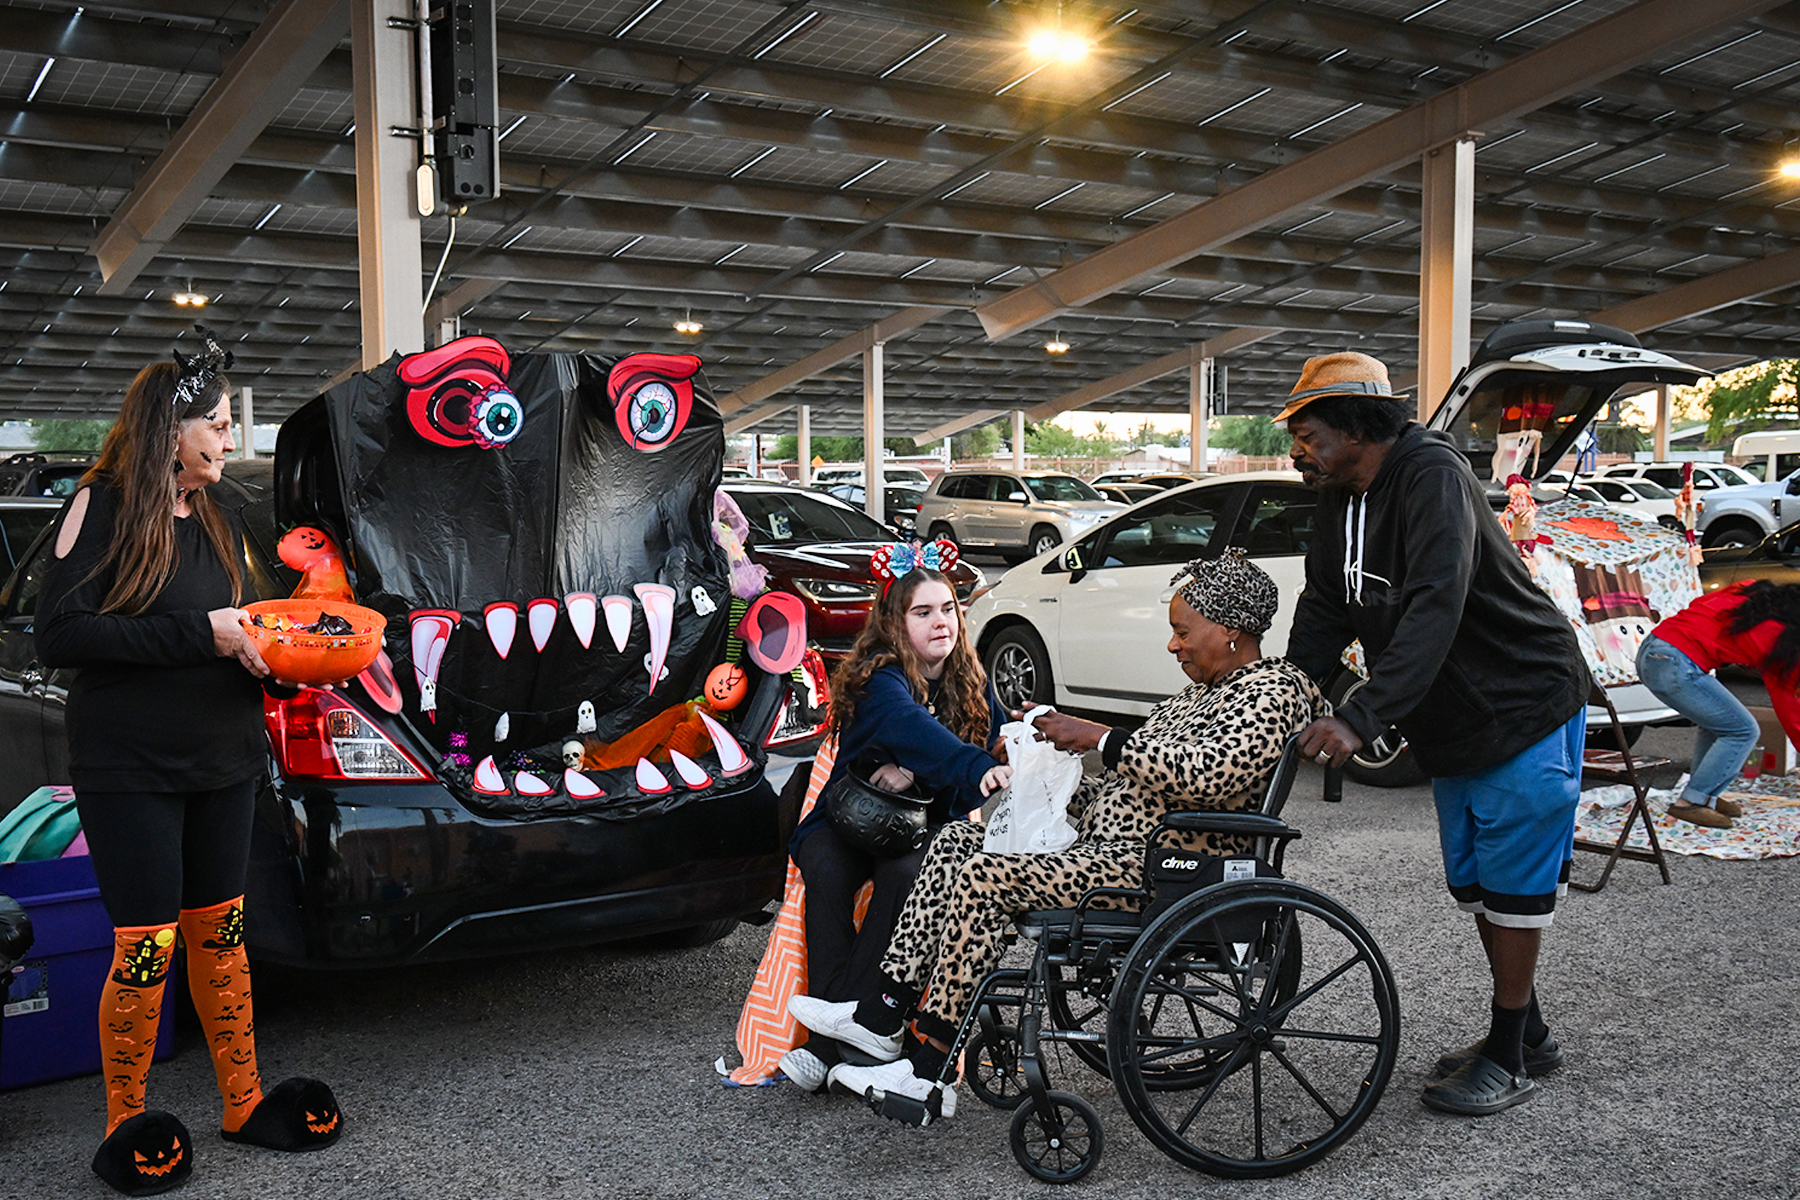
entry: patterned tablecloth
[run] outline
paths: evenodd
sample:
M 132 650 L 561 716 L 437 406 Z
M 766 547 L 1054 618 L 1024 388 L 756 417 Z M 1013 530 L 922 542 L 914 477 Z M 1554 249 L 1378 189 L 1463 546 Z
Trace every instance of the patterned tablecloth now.
M 1800 856 L 1800 777 L 1766 775 L 1755 781 L 1743 781 L 1756 790 L 1726 791 L 1725 796 L 1742 804 L 1744 812 L 1729 829 L 1712 829 L 1667 816 L 1666 808 L 1678 798 L 1685 776 L 1670 790 L 1652 789 L 1648 799 L 1660 844 L 1668 852 L 1737 860 Z M 1578 810 L 1576 837 L 1609 845 L 1617 840 L 1632 793 L 1628 787 L 1617 785 L 1584 790 Z M 1626 845 L 1646 850 L 1649 843 L 1639 823 Z

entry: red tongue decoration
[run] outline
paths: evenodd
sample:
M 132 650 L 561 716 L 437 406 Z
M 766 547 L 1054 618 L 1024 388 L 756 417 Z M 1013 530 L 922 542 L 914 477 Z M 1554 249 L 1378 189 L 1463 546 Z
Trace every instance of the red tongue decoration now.
M 768 592 L 752 603 L 738 627 L 737 635 L 744 640 L 749 657 L 759 667 L 773 674 L 786 674 L 799 664 L 806 645 L 805 610 L 800 598 L 784 592 Z

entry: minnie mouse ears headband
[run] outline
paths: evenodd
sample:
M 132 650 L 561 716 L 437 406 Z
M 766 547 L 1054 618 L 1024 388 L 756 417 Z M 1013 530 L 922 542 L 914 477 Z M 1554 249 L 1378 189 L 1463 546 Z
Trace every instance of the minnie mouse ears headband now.
M 210 330 L 197 323 L 195 327 L 203 342 L 201 351 L 185 359 L 178 349 L 172 353 L 178 372 L 178 377 L 172 400 L 173 405 L 179 410 L 201 399 L 220 372 L 232 366 L 234 359 L 232 352 L 221 347 Z
M 871 557 L 870 566 L 871 574 L 881 581 L 884 594 L 894 581 L 920 567 L 946 572 L 954 567 L 960 557 L 958 547 L 948 539 L 940 538 L 928 543 L 896 543 L 880 547 Z

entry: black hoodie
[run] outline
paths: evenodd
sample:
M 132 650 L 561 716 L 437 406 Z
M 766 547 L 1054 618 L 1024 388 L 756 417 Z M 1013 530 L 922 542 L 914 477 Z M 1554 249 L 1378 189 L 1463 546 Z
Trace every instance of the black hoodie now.
M 1306 558 L 1306 586 L 1296 610 L 1287 656 L 1320 682 L 1336 671 L 1343 648 L 1354 638 L 1361 640 L 1370 681 L 1338 713 L 1367 744 L 1393 724 L 1407 739 L 1421 768 L 1432 777 L 1475 773 L 1498 765 L 1550 734 L 1584 707 L 1591 683 L 1571 624 L 1531 578 L 1520 556 L 1506 537 L 1467 461 L 1444 434 L 1409 423 L 1394 442 L 1364 495 L 1345 488 L 1321 488 L 1315 533 Z

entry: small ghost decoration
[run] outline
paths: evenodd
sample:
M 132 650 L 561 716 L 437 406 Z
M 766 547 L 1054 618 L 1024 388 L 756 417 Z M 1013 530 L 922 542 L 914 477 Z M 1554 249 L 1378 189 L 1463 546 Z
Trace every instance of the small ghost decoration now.
M 494 727 L 494 739 L 497 743 L 506 741 L 510 731 L 510 715 L 506 712 L 502 712 Z
M 692 589 L 691 597 L 694 609 L 697 615 L 704 616 L 710 615 L 716 611 L 716 604 L 704 588 L 697 585 Z
M 596 713 L 592 702 L 583 700 L 578 707 L 576 733 L 590 733 L 597 731 L 597 724 Z
M 562 759 L 568 769 L 580 769 L 584 751 L 584 744 L 579 741 L 571 740 L 564 743 L 561 748 Z
M 654 681 L 659 683 L 662 679 L 666 679 L 668 675 L 667 667 L 659 664 L 655 664 L 659 669 Z M 653 654 L 647 652 L 642 661 L 647 672 L 653 669 Z

